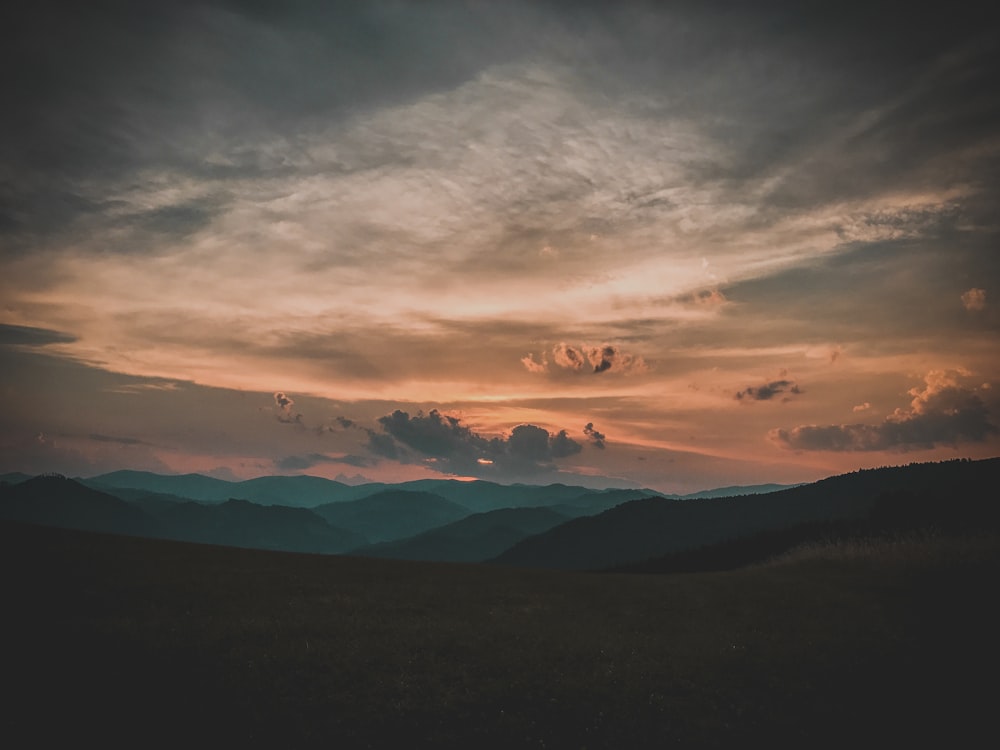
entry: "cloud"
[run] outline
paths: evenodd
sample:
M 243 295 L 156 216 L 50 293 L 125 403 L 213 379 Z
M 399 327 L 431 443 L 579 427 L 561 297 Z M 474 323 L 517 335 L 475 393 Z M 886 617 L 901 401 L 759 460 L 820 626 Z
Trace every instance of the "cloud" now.
M 751 386 L 742 391 L 738 391 L 734 397 L 738 400 L 767 401 L 782 393 L 788 393 L 796 395 L 803 393 L 798 385 L 791 381 L 783 379 L 778 380 L 759 386 Z
M 585 365 L 585 359 L 582 351 L 565 343 L 561 342 L 552 349 L 554 363 L 563 368 L 573 370 L 579 370 Z
M 863 403 L 852 407 L 852 411 L 856 413 L 868 410 L 871 408 L 871 403 L 867 401 Z
M 561 458 L 576 454 L 582 450 L 582 446 L 577 442 L 568 436 L 568 432 L 564 429 L 549 438 L 549 450 L 552 458 Z
M 604 449 L 606 436 L 602 433 L 596 430 L 592 422 L 585 424 L 584 433 L 590 437 L 592 446 L 600 449 Z
M 293 413 L 292 408 L 295 402 L 291 398 L 291 397 L 280 391 L 273 394 L 275 405 L 277 408 L 277 417 L 280 422 L 301 424 L 302 420 L 302 413 Z
M 606 343 L 598 345 L 585 345 L 579 348 L 561 342 L 552 349 L 553 362 L 561 368 L 578 372 L 584 372 L 587 362 L 590 366 L 589 371 L 595 374 L 614 372 L 629 374 L 648 371 L 648 366 L 642 357 L 623 352 L 617 345 Z M 542 371 L 531 368 L 538 365 L 532 359 L 531 363 L 521 360 L 530 371 Z
M 524 424 L 514 426 L 509 436 L 488 438 L 477 433 L 461 422 L 460 418 L 444 414 L 435 409 L 427 413 L 419 412 L 414 416 L 399 409 L 377 420 L 385 432 L 369 431 L 369 449 L 380 456 L 411 462 L 423 461 L 435 470 L 447 473 L 491 473 L 512 470 L 529 473 L 544 468 L 552 468 L 554 460 L 579 453 L 583 447 L 563 430 L 553 434 L 538 425 Z
M 694 296 L 694 300 L 697 304 L 707 306 L 718 306 L 726 303 L 727 299 L 723 293 L 716 288 L 711 290 L 704 290 L 698 293 Z
M 379 456 L 393 460 L 401 460 L 401 453 L 391 435 L 380 433 L 374 430 L 367 430 L 369 440 L 367 446 L 370 451 Z
M 979 288 L 972 288 L 960 295 L 962 302 L 966 310 L 971 311 L 980 311 L 986 308 L 986 290 Z
M 490 441 L 483 438 L 461 423 L 459 418 L 442 414 L 435 409 L 426 414 L 420 412 L 412 418 L 407 412 L 397 409 L 391 414 L 379 418 L 378 422 L 387 433 L 400 442 L 426 456 L 449 458 L 464 456 L 474 459 L 490 450 Z
M 56 330 L 36 327 L 5 324 L 0 323 L 0 346 L 11 346 L 38 347 L 61 343 L 72 343 L 78 340 L 76 336 Z
M 105 435 L 102 434 L 92 433 L 87 436 L 92 440 L 99 442 L 119 444 L 124 446 L 141 445 L 149 445 L 151 444 L 136 438 Z
M 960 371 L 932 371 L 926 376 L 924 388 L 913 388 L 908 392 L 914 397 L 907 409 L 897 409 L 880 424 L 804 425 L 789 430 L 775 429 L 769 433 L 770 439 L 783 447 L 811 451 L 863 451 L 929 449 L 939 445 L 956 445 L 962 442 L 982 442 L 999 430 L 990 420 L 987 407 L 975 389 L 962 387 L 959 382 Z
M 547 361 L 543 355 L 541 363 L 534 361 L 534 355 L 529 353 L 529 354 L 521 358 L 521 362 L 529 372 L 536 373 L 543 373 L 548 371 Z
M 534 462 L 545 461 L 551 457 L 550 438 L 548 431 L 536 425 L 524 424 L 517 426 L 513 429 L 507 442 L 507 449 L 510 455 Z

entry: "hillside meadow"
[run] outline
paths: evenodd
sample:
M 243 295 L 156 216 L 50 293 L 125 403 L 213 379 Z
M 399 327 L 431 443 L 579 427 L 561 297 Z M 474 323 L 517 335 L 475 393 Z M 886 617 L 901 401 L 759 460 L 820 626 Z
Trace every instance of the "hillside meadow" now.
M 3 733 L 37 746 L 85 739 L 105 746 L 208 745 L 279 747 L 730 747 L 752 740 L 790 747 L 968 744 L 980 732 L 991 730 L 996 691 L 988 686 L 1000 666 L 995 599 L 1000 563 L 997 540 L 921 539 L 823 547 L 817 544 L 772 563 L 724 573 L 657 575 L 564 572 L 466 564 L 426 563 L 246 550 L 4 523 L 0 524 L 3 591 Z

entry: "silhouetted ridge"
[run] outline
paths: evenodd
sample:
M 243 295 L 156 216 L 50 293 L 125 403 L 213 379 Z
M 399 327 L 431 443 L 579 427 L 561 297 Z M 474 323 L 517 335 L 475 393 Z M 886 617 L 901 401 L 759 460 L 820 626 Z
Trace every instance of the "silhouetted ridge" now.
M 232 499 L 218 505 L 209 505 L 190 502 L 161 506 L 157 517 L 161 525 L 161 535 L 173 539 L 251 548 L 323 553 L 341 553 L 366 542 L 361 534 L 332 526 L 321 517 L 308 510 L 277 505 L 265 506 L 238 499 Z
M 400 559 L 464 562 L 480 562 L 496 556 L 520 540 L 551 528 L 567 520 L 567 516 L 548 508 L 506 508 L 473 515 L 407 539 L 373 545 L 355 550 L 355 553 L 370 556 Z
M 123 534 L 152 536 L 156 534 L 157 526 L 154 520 L 141 510 L 120 499 L 85 486 L 74 480 L 59 476 L 47 475 L 29 479 L 14 485 L 6 484 L 0 485 L 0 518 L 74 529 L 104 531 Z
M 412 536 L 470 515 L 469 509 L 437 495 L 426 492 L 398 490 L 386 490 L 358 500 L 325 504 L 317 507 L 312 510 L 331 524 L 360 534 L 370 542 L 382 542 Z
M 678 500 L 652 498 L 630 502 L 593 517 L 572 520 L 549 531 L 521 541 L 493 560 L 502 564 L 575 569 L 603 569 L 643 562 L 768 531 L 813 524 L 861 521 L 870 516 L 912 517 L 914 521 L 929 513 L 942 522 L 950 518 L 953 523 L 974 511 L 981 524 L 996 516 L 996 504 L 979 504 L 965 500 L 974 487 L 996 487 L 1000 478 L 1000 458 L 980 461 L 963 460 L 864 470 L 773 493 L 720 499 Z M 758 540 L 743 542 L 748 548 L 772 543 Z M 729 554 L 753 556 L 747 549 L 737 554 L 735 546 L 720 559 Z M 950 506 L 966 511 L 949 511 Z

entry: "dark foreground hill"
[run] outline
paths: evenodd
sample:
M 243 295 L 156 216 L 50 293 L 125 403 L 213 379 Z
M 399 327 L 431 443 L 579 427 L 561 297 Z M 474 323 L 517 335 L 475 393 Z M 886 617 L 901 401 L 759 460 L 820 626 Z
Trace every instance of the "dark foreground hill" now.
M 246 501 L 233 499 L 217 505 L 205 505 L 192 502 L 159 505 L 156 515 L 159 526 L 157 536 L 171 539 L 249 548 L 322 553 L 341 553 L 365 543 L 365 537 L 351 531 L 331 526 L 323 518 L 305 509 L 277 505 L 263 506 Z
M 481 562 L 494 557 L 526 537 L 543 532 L 566 521 L 568 517 L 548 508 L 504 508 L 484 513 L 478 513 L 406 539 L 363 547 L 353 550 L 355 554 L 396 559 L 462 562 Z
M 1000 458 L 977 461 L 960 460 L 866 470 L 832 477 L 810 484 L 771 493 L 738 497 L 685 500 L 651 498 L 628 502 L 595 516 L 576 519 L 519 542 L 494 560 L 500 563 L 535 567 L 592 570 L 628 565 L 774 530 L 823 522 L 861 521 L 869 518 L 876 506 L 877 499 L 894 493 L 929 498 L 944 510 L 944 515 L 961 515 L 962 497 L 972 494 L 991 499 L 990 488 L 1000 487 Z M 883 522 L 891 524 L 895 515 L 901 518 L 907 514 L 905 503 L 892 509 L 882 505 Z
M 318 506 L 312 511 L 334 526 L 352 531 L 364 537 L 370 542 L 382 542 L 413 536 L 432 528 L 450 523 L 471 514 L 468 509 L 434 494 L 426 492 L 397 490 L 386 490 L 358 500 L 330 503 Z
M 125 501 L 56 475 L 34 477 L 15 484 L 0 484 L 0 519 L 12 520 L 68 528 L 147 536 L 157 536 L 157 524 L 147 513 Z
M 203 504 L 163 495 L 146 495 L 127 501 L 60 476 L 39 476 L 14 485 L 0 484 L 0 518 L 59 527 L 252 548 L 323 553 L 341 553 L 367 543 L 367 539 L 358 533 L 332 526 L 319 516 L 307 509 L 282 506 L 262 506 L 242 500 L 232 500 L 216 504 Z
M 1000 666 L 999 617 L 992 595 L 1000 568 L 996 544 L 960 555 L 930 546 L 921 556 L 824 557 L 721 574 L 627 576 L 262 552 L 0 523 L 0 588 L 3 592 L 3 735 L 45 748 L 86 740 L 101 747 L 376 747 L 461 748 L 972 747 L 993 734 L 995 693 L 990 686 Z

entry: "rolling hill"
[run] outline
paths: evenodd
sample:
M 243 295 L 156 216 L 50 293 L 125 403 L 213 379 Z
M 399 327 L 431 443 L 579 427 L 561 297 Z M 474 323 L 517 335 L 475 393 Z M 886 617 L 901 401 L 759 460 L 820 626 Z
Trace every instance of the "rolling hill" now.
M 437 495 L 426 492 L 399 490 L 386 490 L 358 500 L 330 503 L 315 507 L 312 511 L 334 526 L 360 534 L 372 543 L 395 540 L 415 535 L 435 527 L 450 523 L 471 514 L 468 509 Z
M 464 562 L 481 562 L 494 557 L 526 537 L 540 533 L 566 521 L 568 517 L 548 508 L 504 508 L 469 516 L 409 538 L 354 549 L 351 554 L 398 559 Z
M 85 486 L 73 480 L 54 475 L 34 477 L 16 484 L 0 484 L 0 518 L 36 524 L 68 528 L 99 531 L 131 535 L 156 536 L 158 524 L 147 513 L 123 500 Z
M 589 570 L 632 564 L 765 531 L 813 522 L 868 518 L 880 496 L 895 492 L 928 493 L 944 498 L 967 492 L 967 488 L 996 487 L 1000 481 L 1000 458 L 980 461 L 962 460 L 866 470 L 838 476 L 773 493 L 738 497 L 689 500 L 672 500 L 658 497 L 628 502 L 595 516 L 576 519 L 524 540 L 496 557 L 494 562 L 521 566 Z

